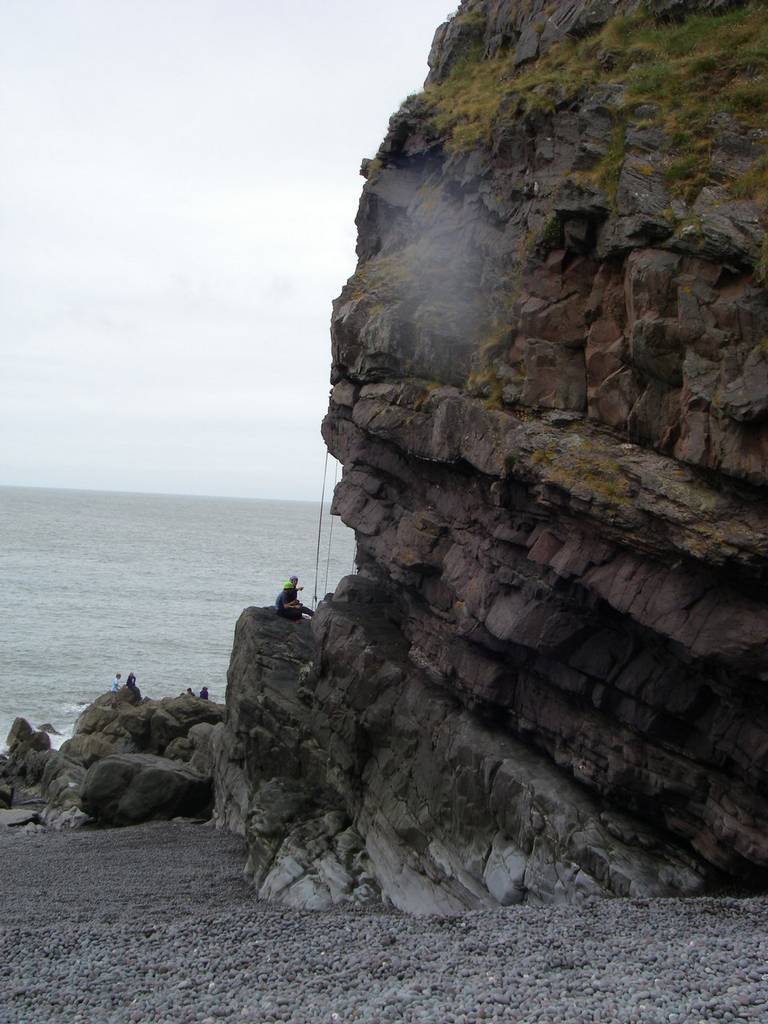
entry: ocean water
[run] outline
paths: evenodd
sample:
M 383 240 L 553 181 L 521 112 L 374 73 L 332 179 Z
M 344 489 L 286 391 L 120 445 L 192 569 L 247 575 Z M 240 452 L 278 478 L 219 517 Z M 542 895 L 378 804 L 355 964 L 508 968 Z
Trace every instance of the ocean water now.
M 53 741 L 56 747 L 69 735 L 82 708 L 110 687 L 113 674 L 134 672 L 143 695 L 158 698 L 207 685 L 213 699 L 223 701 L 235 622 L 244 606 L 271 605 L 288 575 L 299 574 L 304 604 L 313 604 L 320 504 L 311 502 L 235 499 L 0 487 L 0 750 L 14 718 L 21 715 L 37 726 L 49 722 L 63 735 Z M 324 508 L 317 593 L 322 596 L 354 569 L 354 534 Z

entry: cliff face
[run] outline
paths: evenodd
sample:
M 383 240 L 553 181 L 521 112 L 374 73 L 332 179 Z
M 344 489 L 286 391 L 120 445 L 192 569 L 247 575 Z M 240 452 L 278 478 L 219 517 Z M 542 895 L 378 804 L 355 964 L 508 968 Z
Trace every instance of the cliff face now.
M 765 6 L 703 2 L 524 4 L 511 0 L 467 0 L 435 36 L 426 90 L 403 103 L 375 159 L 364 163 L 365 185 L 358 215 L 358 268 L 333 307 L 333 393 L 322 435 L 345 469 L 334 508 L 356 532 L 362 592 L 333 601 L 314 625 L 321 649 L 318 692 L 347 687 L 348 666 L 369 653 L 460 707 L 479 732 L 457 727 L 470 751 L 492 736 L 530 758 L 607 813 L 617 807 L 680 851 L 742 880 L 763 878 L 768 862 L 768 599 L 768 306 L 765 220 L 768 71 Z M 348 648 L 326 646 L 358 601 L 387 622 L 401 650 L 345 625 Z M 468 802 L 484 825 L 482 863 L 511 829 L 477 795 Z M 454 802 L 462 773 L 441 759 L 429 712 L 422 723 Z M 371 780 L 382 763 L 362 760 L 358 772 Z M 422 832 L 428 835 L 439 815 L 428 812 Z M 401 780 L 404 803 L 417 781 Z M 440 842 L 452 845 L 444 822 Z
M 226 723 L 214 732 L 217 822 L 243 835 L 249 848 L 246 869 L 261 895 L 303 908 L 322 908 L 340 902 L 366 903 L 382 899 L 406 911 L 450 913 L 466 908 L 535 901 L 571 901 L 603 892 L 639 896 L 700 893 L 708 877 L 702 863 L 619 809 L 610 810 L 541 755 L 512 736 L 493 716 L 479 714 L 411 662 L 398 607 L 377 583 L 361 575 L 347 578 L 320 608 L 312 623 L 287 624 L 270 609 L 247 608 L 238 622 L 228 683 Z
M 248 840 L 248 869 L 262 895 L 306 907 L 384 899 L 406 910 L 438 911 L 539 900 L 576 900 L 587 894 L 691 894 L 730 879 L 764 884 L 768 875 L 768 559 L 768 255 L 764 211 L 768 193 L 768 23 L 765 6 L 679 0 L 568 2 L 467 0 L 435 36 L 426 91 L 402 104 L 376 157 L 363 163 L 366 180 L 358 216 L 358 268 L 333 307 L 333 392 L 322 434 L 345 468 L 334 509 L 357 533 L 359 575 L 344 580 L 309 623 L 281 621 L 271 609 L 246 609 L 238 624 L 228 682 L 226 720 L 213 739 L 217 818 Z

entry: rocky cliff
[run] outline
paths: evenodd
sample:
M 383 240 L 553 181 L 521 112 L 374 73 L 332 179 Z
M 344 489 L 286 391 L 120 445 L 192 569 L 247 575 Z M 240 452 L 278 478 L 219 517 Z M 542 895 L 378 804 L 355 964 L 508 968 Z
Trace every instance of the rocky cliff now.
M 345 581 L 316 617 L 306 647 L 275 704 L 274 672 L 253 612 L 240 623 L 230 678 L 230 732 L 220 780 L 236 765 L 220 809 L 239 792 L 235 827 L 252 834 L 252 871 L 262 885 L 272 869 L 288 866 L 264 891 L 351 894 L 361 878 L 400 906 L 439 909 L 590 892 L 693 892 L 723 877 L 764 884 L 768 865 L 768 560 L 768 317 L 766 213 L 768 194 L 768 21 L 765 3 L 738 6 L 723 0 L 466 0 L 435 36 L 425 91 L 404 101 L 375 159 L 364 161 L 356 272 L 334 304 L 332 394 L 322 436 L 345 468 L 334 509 L 357 534 L 359 577 Z M 302 792 L 280 821 L 262 816 L 256 789 L 289 776 Z M 253 745 L 285 727 L 293 738 L 274 766 Z M 344 862 L 349 880 L 335 889 L 321 867 Z M 312 822 L 324 839 L 310 851 L 295 838 Z M 341 817 L 318 824 L 329 807 Z

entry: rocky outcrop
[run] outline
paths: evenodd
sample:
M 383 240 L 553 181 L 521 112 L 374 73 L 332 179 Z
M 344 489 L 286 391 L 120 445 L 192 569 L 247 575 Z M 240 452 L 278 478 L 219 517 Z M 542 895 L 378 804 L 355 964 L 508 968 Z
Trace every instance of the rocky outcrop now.
M 115 701 L 110 693 L 100 697 L 83 712 L 77 721 L 72 738 L 61 745 L 61 753 L 68 759 L 88 767 L 97 760 L 111 754 L 124 753 L 145 753 L 168 756 L 180 760 L 188 760 L 194 754 L 194 746 L 189 737 L 191 729 L 198 724 L 214 725 L 223 719 L 224 706 L 192 696 L 135 702 L 131 699 Z
M 26 719 L 16 717 L 6 739 L 8 755 L 0 760 L 0 781 L 4 784 L 0 792 L 0 807 L 4 802 L 10 808 L 13 791 L 17 787 L 25 791 L 33 791 L 39 784 L 49 759 L 53 756 L 49 733 L 42 728 L 37 731 Z
M 341 902 L 365 903 L 379 895 L 362 839 L 353 824 L 344 799 L 327 776 L 327 726 L 315 707 L 312 692 L 314 646 L 308 622 L 291 622 L 276 616 L 273 609 L 248 608 L 238 620 L 228 677 L 226 723 L 215 728 L 213 738 L 216 823 L 245 837 L 248 849 L 247 871 L 262 897 L 278 899 L 291 906 L 319 909 Z
M 701 859 L 680 852 L 654 829 L 618 810 L 608 811 L 578 783 L 566 779 L 545 757 L 514 739 L 500 723 L 457 699 L 411 661 L 397 608 L 386 591 L 363 577 L 348 577 L 308 624 L 284 622 L 270 609 L 247 609 L 238 621 L 227 689 L 227 721 L 216 729 L 216 815 L 219 823 L 245 836 L 249 851 L 248 868 L 261 894 L 292 905 L 316 908 L 380 898 L 406 911 L 451 913 L 469 907 L 507 905 L 525 900 L 565 901 L 600 892 L 642 896 L 701 892 L 709 873 Z
M 8 756 L 13 759 L 22 759 L 29 753 L 49 750 L 51 746 L 50 737 L 45 730 L 35 730 L 24 718 L 16 718 L 7 737 Z
M 637 838 L 644 828 L 740 881 L 765 882 L 768 865 L 768 708 L 763 687 L 768 678 L 768 312 L 764 124 L 741 94 L 762 105 L 765 60 L 746 71 L 742 55 L 765 29 L 761 9 L 708 3 L 538 5 L 468 0 L 436 36 L 427 88 L 397 112 L 375 160 L 364 162 L 365 185 L 358 215 L 358 269 L 333 307 L 333 392 L 322 435 L 345 469 L 333 508 L 357 534 L 359 572 L 396 613 L 388 617 L 411 671 L 419 669 L 444 698 L 490 722 L 516 764 L 540 754 L 563 789 L 574 785 L 596 814 L 630 813 Z M 425 689 L 413 706 L 414 730 L 399 793 L 403 806 L 462 768 L 438 747 Z M 348 691 L 348 666 L 363 658 L 387 661 L 395 641 L 346 625 L 348 647 L 324 645 L 350 613 L 336 602 L 316 618 L 327 688 Z M 493 827 L 509 836 L 481 784 L 483 756 L 478 755 L 464 813 L 481 821 L 484 847 Z M 588 872 L 564 830 L 552 832 L 542 862 Z M 412 835 L 421 849 L 446 834 L 439 814 Z M 359 763 L 362 808 L 377 778 L 378 757 Z M 699 140 L 678 128 L 682 107 Z M 481 730 L 465 743 L 484 750 Z M 408 730 L 398 716 L 387 729 Z
M 95 817 L 115 825 L 180 814 L 179 807 L 194 807 L 194 815 L 205 814 L 211 798 L 211 729 L 224 718 L 224 706 L 190 696 L 142 701 L 131 688 L 124 687 L 116 694 L 104 694 L 80 714 L 72 738 L 62 744 L 59 751 L 51 751 L 49 736 L 44 731 L 34 732 L 25 720 L 17 719 L 8 737 L 9 761 L 4 774 L 22 781 L 25 787 L 46 803 L 41 815 L 47 825 L 59 828 L 82 825 Z M 90 774 L 95 765 L 121 755 L 103 771 Z M 85 799 L 84 789 L 89 778 L 89 790 L 97 795 Z M 126 787 L 124 803 L 118 786 L 121 778 Z M 147 762 L 145 755 L 156 758 Z

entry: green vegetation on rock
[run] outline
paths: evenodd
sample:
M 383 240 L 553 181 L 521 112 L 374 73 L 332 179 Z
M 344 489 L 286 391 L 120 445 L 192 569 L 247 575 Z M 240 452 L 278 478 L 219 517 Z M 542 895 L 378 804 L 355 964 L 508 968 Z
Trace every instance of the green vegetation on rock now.
M 714 180 L 710 157 L 715 130 L 712 119 L 717 113 L 729 113 L 745 129 L 764 128 L 768 101 L 768 20 L 765 3 L 754 3 L 719 15 L 695 14 L 680 22 L 656 22 L 648 13 L 612 18 L 601 30 L 584 39 L 567 39 L 534 62 L 517 69 L 509 52 L 484 61 L 480 44 L 468 49 L 444 81 L 429 86 L 423 96 L 437 129 L 446 135 L 446 147 L 455 152 L 467 151 L 490 142 L 496 121 L 550 111 L 602 84 L 623 86 L 623 109 L 617 109 L 616 130 L 607 153 L 594 169 L 596 180 L 610 192 L 617 180 L 625 148 L 624 121 L 628 111 L 639 104 L 653 104 L 658 111 L 645 124 L 661 127 L 667 138 L 665 175 L 673 192 L 688 196 Z M 765 203 L 768 196 L 768 155 L 733 183 L 733 195 Z

